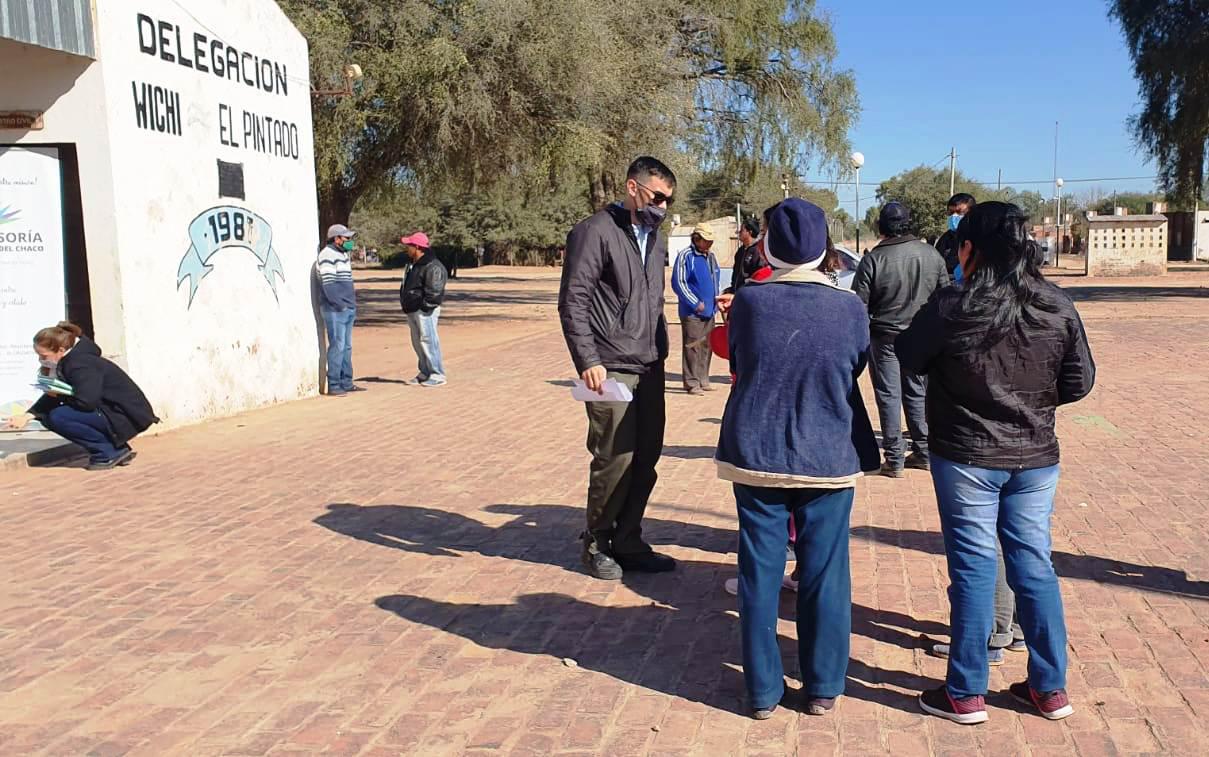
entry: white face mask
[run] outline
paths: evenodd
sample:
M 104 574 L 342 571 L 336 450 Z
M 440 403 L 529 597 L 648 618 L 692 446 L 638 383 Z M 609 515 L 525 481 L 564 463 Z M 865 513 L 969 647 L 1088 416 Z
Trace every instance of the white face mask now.
M 41 366 L 48 369 L 54 371 L 57 367 L 57 362 L 46 359 L 40 359 L 39 362 Z

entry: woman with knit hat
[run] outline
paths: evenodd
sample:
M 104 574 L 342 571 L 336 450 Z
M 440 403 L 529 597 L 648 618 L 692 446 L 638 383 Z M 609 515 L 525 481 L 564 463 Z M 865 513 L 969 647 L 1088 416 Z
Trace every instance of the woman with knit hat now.
M 822 209 L 794 197 L 772 208 L 760 243 L 772 273 L 743 287 L 732 302 L 729 323 L 729 348 L 737 379 L 726 405 L 716 456 L 720 477 L 733 483 L 740 525 L 738 590 L 744 674 L 754 718 L 769 718 L 785 693 L 783 667 L 777 640 L 778 603 L 786 559 L 784 542 L 790 517 L 795 520 L 798 578 L 797 617 L 799 656 L 808 713 L 823 715 L 845 689 L 851 621 L 851 587 L 847 533 L 857 477 L 879 469 L 878 447 L 856 382 L 866 364 L 869 341 L 867 319 L 859 298 L 834 286 L 819 269 L 827 257 L 827 223 Z

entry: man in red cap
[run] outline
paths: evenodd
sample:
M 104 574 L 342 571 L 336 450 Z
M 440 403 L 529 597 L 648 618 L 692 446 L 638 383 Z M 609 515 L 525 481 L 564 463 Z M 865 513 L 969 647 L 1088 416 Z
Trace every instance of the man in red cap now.
M 445 266 L 431 253 L 428 236 L 421 231 L 400 239 L 405 253 L 412 262 L 400 290 L 401 307 L 408 320 L 413 346 L 418 358 L 418 375 L 406 383 L 432 387 L 443 386 L 447 381 L 437 329 L 441 303 L 444 299 L 447 277 Z

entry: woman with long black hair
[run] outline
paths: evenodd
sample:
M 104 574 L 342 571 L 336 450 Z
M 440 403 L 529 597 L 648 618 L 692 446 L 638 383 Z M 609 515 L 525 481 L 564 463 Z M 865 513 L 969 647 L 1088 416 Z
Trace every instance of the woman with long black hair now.
M 904 369 L 928 376 L 927 410 L 932 474 L 940 513 L 950 580 L 952 642 L 945 686 L 920 694 L 923 711 L 964 725 L 987 721 L 984 698 L 988 682 L 988 639 L 992 631 L 998 536 L 1029 654 L 1028 680 L 1011 686 L 1011 695 L 1049 719 L 1060 719 L 1074 713 L 1066 693 L 1066 633 L 1063 605 L 1051 557 L 1051 520 L 1059 470 L 1059 447 L 1055 432 L 1055 407 L 1081 399 L 1093 389 L 1095 370 L 1083 326 L 1069 296 L 1042 276 L 1035 242 L 1028 240 L 1025 214 L 1015 205 L 992 201 L 978 205 L 960 222 L 956 235 L 963 283 L 939 291 L 898 339 L 895 348 Z

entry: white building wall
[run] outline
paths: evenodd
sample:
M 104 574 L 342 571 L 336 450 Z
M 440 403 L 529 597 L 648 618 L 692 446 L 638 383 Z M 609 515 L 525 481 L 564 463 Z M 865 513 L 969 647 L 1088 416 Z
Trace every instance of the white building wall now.
M 93 60 L 7 40 L 0 41 L 0 110 L 43 112 L 43 129 L 24 131 L 0 129 L 0 144 L 18 144 L 75 143 L 77 147 L 94 326 L 97 340 L 117 362 L 124 364 L 125 342 L 125 321 L 121 299 L 121 273 L 118 257 L 115 198 L 101 67 Z
M 98 55 L 102 66 L 106 117 L 98 122 L 107 131 L 112 154 L 115 206 L 110 223 L 116 227 L 129 368 L 167 424 L 177 424 L 315 394 L 318 388 L 318 338 L 311 297 L 311 269 L 318 244 L 307 43 L 272 0 L 182 0 L 173 4 L 138 0 L 105 0 L 97 12 Z M 220 196 L 218 160 L 242 165 L 245 198 Z M 223 61 L 238 60 L 236 75 L 216 76 L 215 50 Z M 253 119 L 268 117 L 268 141 L 259 140 Z M 267 85 L 256 83 L 256 73 L 269 73 Z

